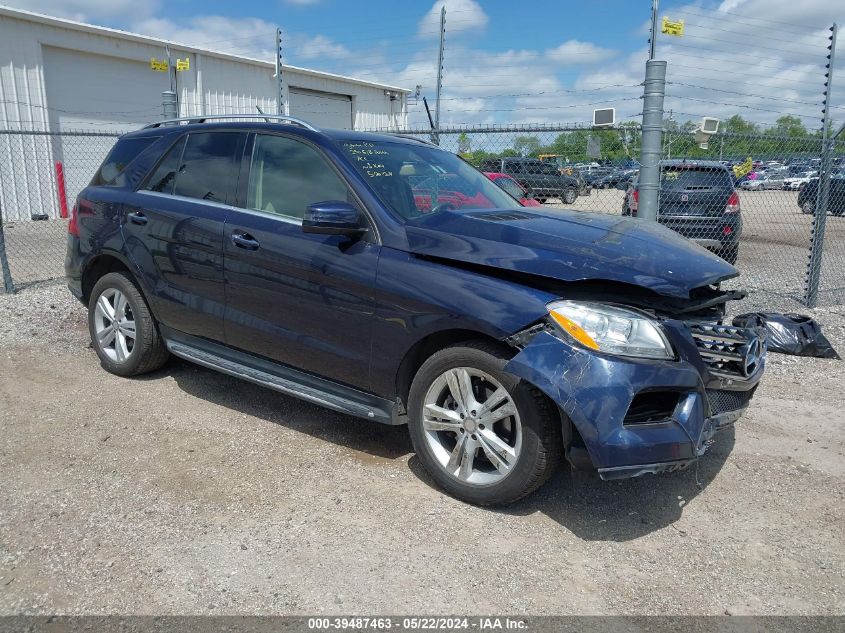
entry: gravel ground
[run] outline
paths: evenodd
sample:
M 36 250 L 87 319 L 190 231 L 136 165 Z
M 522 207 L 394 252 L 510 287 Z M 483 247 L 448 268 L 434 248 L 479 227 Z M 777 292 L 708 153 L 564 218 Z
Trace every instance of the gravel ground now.
M 619 482 L 581 481 L 563 471 L 535 495 L 506 510 L 481 509 L 457 502 L 434 488 L 414 456 L 404 428 L 385 427 L 344 416 L 175 360 L 158 373 L 130 381 L 104 373 L 88 343 L 84 312 L 59 282 L 0 298 L 0 613 L 134 614 L 495 613 L 528 614 L 845 614 L 845 415 L 842 411 L 845 362 L 774 355 L 751 409 L 733 430 L 726 431 L 694 471 Z M 845 307 L 815 312 L 835 346 L 845 352 Z

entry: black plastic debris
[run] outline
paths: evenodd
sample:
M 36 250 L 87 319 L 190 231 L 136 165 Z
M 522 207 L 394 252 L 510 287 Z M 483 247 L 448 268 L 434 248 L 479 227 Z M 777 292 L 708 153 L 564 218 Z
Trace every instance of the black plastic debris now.
M 777 352 L 792 355 L 822 358 L 841 359 L 821 330 L 821 326 L 809 316 L 790 313 L 785 314 L 777 313 L 746 313 L 733 318 L 733 325 L 740 327 L 759 327 L 765 329 L 768 335 L 768 349 L 773 352 Z

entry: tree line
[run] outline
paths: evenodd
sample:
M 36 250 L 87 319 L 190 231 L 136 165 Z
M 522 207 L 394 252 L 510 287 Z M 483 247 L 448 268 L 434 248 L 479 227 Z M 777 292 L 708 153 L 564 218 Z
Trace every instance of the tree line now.
M 777 119 L 774 126 L 764 128 L 735 114 L 720 124 L 720 134 L 712 137 L 706 150 L 698 146 L 693 133 L 698 125 L 696 121 L 678 122 L 670 118 L 664 120 L 663 152 L 665 157 L 732 160 L 744 160 L 749 157 L 764 160 L 819 156 L 821 146 L 821 131 L 809 131 L 798 117 L 785 115 Z M 463 132 L 458 139 L 458 152 L 475 166 L 485 159 L 508 157 L 537 157 L 548 154 L 560 156 L 563 162 L 578 163 L 600 159 L 618 163 L 639 158 L 641 135 L 638 122 L 625 122 L 615 128 L 602 130 L 580 129 L 559 133 L 551 143 L 544 144 L 537 135 L 520 135 L 515 137 L 509 146 L 498 152 L 480 148 L 472 149 L 474 138 Z M 589 148 L 596 149 L 597 140 L 599 152 L 597 157 Z

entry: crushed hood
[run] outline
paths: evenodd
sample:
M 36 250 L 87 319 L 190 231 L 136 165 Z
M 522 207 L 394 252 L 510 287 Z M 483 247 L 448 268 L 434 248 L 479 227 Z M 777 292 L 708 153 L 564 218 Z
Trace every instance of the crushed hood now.
M 410 252 L 419 255 L 520 272 L 568 282 L 605 280 L 641 286 L 664 296 L 689 299 L 691 290 L 737 276 L 739 272 L 724 260 L 657 223 L 633 218 L 566 210 L 539 210 L 521 208 L 513 210 L 446 211 L 413 219 L 405 225 Z

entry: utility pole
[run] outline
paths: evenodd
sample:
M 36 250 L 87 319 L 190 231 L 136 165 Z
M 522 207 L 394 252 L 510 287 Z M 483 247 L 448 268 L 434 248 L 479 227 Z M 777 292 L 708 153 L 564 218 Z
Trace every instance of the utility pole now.
M 282 76 L 282 32 L 280 28 L 276 28 L 276 34 L 275 47 L 276 51 L 275 68 L 276 89 L 277 99 L 277 114 L 281 115 L 285 115 L 289 114 L 288 102 L 284 99 L 284 92 Z
M 810 247 L 806 287 L 804 301 L 806 306 L 812 308 L 816 307 L 818 299 L 818 288 L 820 279 L 826 223 L 829 203 L 831 160 L 836 139 L 843 130 L 843 126 L 833 135 L 829 139 L 830 117 L 830 103 L 838 28 L 835 22 L 830 28 L 827 62 L 827 68 L 824 95 L 821 166 L 820 170 Z
M 443 65 L 444 46 L 445 38 L 445 27 L 446 9 L 445 4 L 441 7 L 440 20 L 440 32 L 438 62 L 436 88 L 435 111 L 435 125 L 434 142 L 439 145 L 440 117 L 441 93 Z
M 165 46 L 166 54 L 166 59 L 167 71 L 169 79 L 169 90 L 162 91 L 162 109 L 163 119 L 166 120 L 178 118 L 178 96 L 175 90 L 174 85 L 175 71 L 172 65 L 171 54 L 169 45 Z
M 658 211 L 660 172 L 660 162 L 662 150 L 663 120 L 663 109 L 667 62 L 654 60 L 657 24 L 658 0 L 652 0 L 652 13 L 649 58 L 646 64 L 643 99 L 642 131 L 639 180 L 638 188 L 639 202 L 637 217 L 657 221 Z

